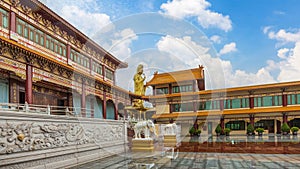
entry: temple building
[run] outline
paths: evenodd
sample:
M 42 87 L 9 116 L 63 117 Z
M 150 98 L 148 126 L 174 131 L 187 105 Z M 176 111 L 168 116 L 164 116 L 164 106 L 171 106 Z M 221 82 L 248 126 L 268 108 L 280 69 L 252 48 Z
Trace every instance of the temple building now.
M 202 130 L 202 134 L 215 135 L 215 129 L 218 124 L 223 128 L 230 128 L 233 135 L 246 134 L 246 128 L 248 124 L 252 124 L 255 128 L 260 127 L 265 129 L 265 133 L 272 133 L 277 134 L 281 133 L 281 125 L 286 122 L 290 127 L 295 126 L 300 127 L 300 81 L 248 86 L 210 90 L 205 90 L 205 82 L 203 66 L 199 66 L 198 68 L 187 70 L 165 73 L 159 73 L 155 72 L 153 78 L 146 84 L 153 87 L 153 95 L 143 97 L 152 103 L 156 108 L 156 114 L 152 116 L 156 123 L 170 123 L 174 122 L 181 125 L 182 135 L 188 135 L 190 127 L 195 125 Z
M 52 114 L 66 114 L 65 108 L 69 106 L 69 111 L 84 117 L 111 119 L 118 119 L 118 115 L 126 105 L 131 105 L 132 100 L 141 97 L 117 86 L 115 82 L 116 70 L 128 67 L 127 63 L 121 61 L 55 13 L 38 0 L 1 0 L 0 5 L 0 103 L 39 105 L 50 105 Z M 256 127 L 263 127 L 267 133 L 280 133 L 281 124 L 286 122 L 291 126 L 300 126 L 300 81 L 210 90 L 205 90 L 204 66 L 192 69 L 165 73 L 154 72 L 154 77 L 145 85 L 153 87 L 153 95 L 142 97 L 143 99 L 148 100 L 155 106 L 156 112 L 152 117 L 157 124 L 175 122 L 181 125 L 182 134 L 187 134 L 189 129 L 192 125 L 199 126 L 204 134 L 212 135 L 217 124 L 220 124 L 222 128 L 230 128 L 233 134 L 244 134 L 248 124 L 252 124 Z
M 59 109 L 62 107 L 73 107 L 72 111 L 85 117 L 91 117 L 109 119 L 117 119 L 118 109 L 130 104 L 130 98 L 135 96 L 135 95 L 115 85 L 115 74 L 117 69 L 128 67 L 127 63 L 122 62 L 74 27 L 43 4 L 36 0 L 0 0 L 0 47 L 0 103 L 13 103 L 35 105 L 50 105 L 52 109 Z M 56 114 L 65 114 L 58 110 Z

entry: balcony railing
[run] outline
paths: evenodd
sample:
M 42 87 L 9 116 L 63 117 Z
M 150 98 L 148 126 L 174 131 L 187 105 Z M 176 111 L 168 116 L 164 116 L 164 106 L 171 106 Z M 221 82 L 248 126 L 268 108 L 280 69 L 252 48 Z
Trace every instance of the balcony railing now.
M 34 113 L 52 115 L 63 115 L 81 117 L 86 117 L 87 112 L 94 112 L 94 109 L 91 109 L 76 107 L 58 106 L 42 105 L 26 104 L 28 103 L 23 104 L 15 103 L 0 103 L 0 111 L 8 111 L 17 112 Z

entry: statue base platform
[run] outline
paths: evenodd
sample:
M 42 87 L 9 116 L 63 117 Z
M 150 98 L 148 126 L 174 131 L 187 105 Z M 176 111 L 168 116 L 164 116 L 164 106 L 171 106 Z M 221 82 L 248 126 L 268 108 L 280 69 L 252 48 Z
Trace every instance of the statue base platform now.
M 142 139 L 133 139 L 132 142 L 132 152 L 153 152 L 154 150 L 154 146 L 153 139 L 146 139 L 140 138 Z
M 177 142 L 176 135 L 164 135 L 164 142 L 163 142 L 165 147 L 176 147 L 177 146 Z

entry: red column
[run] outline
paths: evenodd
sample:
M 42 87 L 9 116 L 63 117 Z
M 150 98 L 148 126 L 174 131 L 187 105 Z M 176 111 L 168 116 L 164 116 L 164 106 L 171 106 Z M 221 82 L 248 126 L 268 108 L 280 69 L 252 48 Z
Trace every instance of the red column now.
M 201 90 L 205 90 L 205 84 L 204 79 L 199 79 L 198 81 L 197 79 L 198 87 L 199 92 Z
M 197 112 L 197 102 L 195 101 L 193 101 L 193 112 Z M 196 100 L 195 96 L 194 99 L 195 100 Z
M 71 53 L 71 47 L 68 43 L 66 50 L 66 53 L 67 61 L 69 61 Z
M 85 85 L 85 81 L 83 78 L 82 83 L 82 88 L 81 103 L 81 107 L 82 117 L 85 117 L 86 115 L 86 109 L 85 111 L 86 105 L 86 98 Z
M 157 95 L 156 94 L 155 88 L 156 90 L 155 86 L 151 86 L 153 87 L 153 96 Z
M 30 65 L 26 65 L 26 80 L 25 84 L 26 82 L 25 87 L 25 99 L 28 104 L 32 104 L 33 103 L 32 90 L 32 66 Z
M 254 98 L 255 97 L 251 96 L 249 98 L 249 105 L 250 109 L 253 109 L 254 107 Z
M 103 80 L 105 80 L 105 66 L 103 64 L 102 69 Z
M 10 12 L 10 30 L 14 32 L 16 32 L 16 16 L 14 12 Z
M 103 95 L 103 119 L 106 119 L 106 93 L 104 90 Z
M 172 84 L 169 84 L 168 89 L 168 93 L 171 94 L 172 94 Z
M 225 127 L 224 121 L 224 117 L 221 117 L 220 122 L 220 126 L 222 129 L 223 131 Z
M 288 106 L 287 105 L 287 94 L 283 94 L 282 97 L 282 102 L 284 107 Z
M 115 120 L 118 120 L 118 108 L 117 107 L 118 101 L 116 99 L 114 106 L 114 107 Z
M 90 99 L 91 105 L 91 118 L 94 118 L 94 98 L 92 98 Z
M 250 124 L 254 127 L 254 119 L 255 119 L 253 114 L 252 114 L 249 116 L 250 120 Z
M 195 100 L 199 100 L 197 98 L 197 96 L 193 96 L 194 101 L 193 102 L 193 112 L 197 112 L 198 109 L 197 105 L 197 101 Z M 196 92 L 196 81 L 194 80 L 193 79 L 192 84 L 193 92 Z
M 281 114 L 284 116 L 282 116 L 283 118 L 283 123 L 287 123 L 287 114 L 285 113 Z
M 170 100 L 169 105 L 169 112 L 170 114 L 174 112 L 173 111 L 172 100 Z
M 220 110 L 223 111 L 224 109 L 224 100 L 222 98 L 220 101 L 219 99 L 220 105 Z
M 225 134 L 224 132 L 225 126 L 224 119 L 223 115 L 220 120 L 220 126 L 222 129 L 222 130 L 221 134 Z
M 197 129 L 198 129 L 198 120 L 196 116 L 196 119 L 194 123 L 194 128 Z

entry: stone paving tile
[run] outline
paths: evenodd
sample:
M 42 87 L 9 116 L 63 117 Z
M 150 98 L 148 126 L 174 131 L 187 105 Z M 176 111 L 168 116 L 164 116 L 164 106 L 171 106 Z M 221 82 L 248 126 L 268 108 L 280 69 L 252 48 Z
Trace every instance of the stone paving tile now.
M 268 154 L 239 154 L 205 153 L 194 153 L 180 152 L 178 158 L 172 160 L 164 157 L 148 158 L 133 159 L 129 157 L 119 156 L 115 156 L 103 159 L 71 168 L 73 169 L 99 169 L 103 168 L 108 169 L 128 169 L 145 168 L 150 167 L 153 169 L 172 169 L 176 168 L 181 169 L 194 169 L 198 168 L 209 169 L 271 169 L 296 169 L 300 168 L 300 155 L 278 154 L 274 155 Z M 147 165 L 142 165 L 143 163 Z

